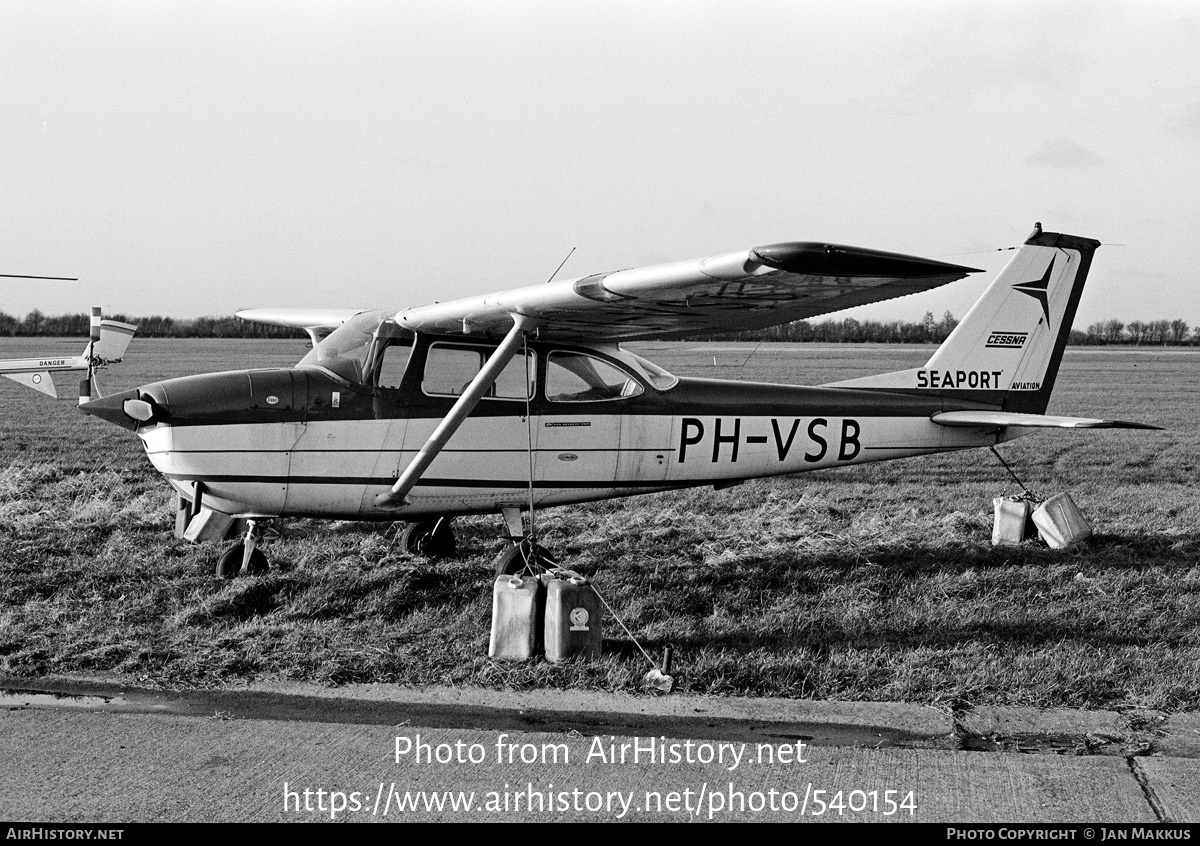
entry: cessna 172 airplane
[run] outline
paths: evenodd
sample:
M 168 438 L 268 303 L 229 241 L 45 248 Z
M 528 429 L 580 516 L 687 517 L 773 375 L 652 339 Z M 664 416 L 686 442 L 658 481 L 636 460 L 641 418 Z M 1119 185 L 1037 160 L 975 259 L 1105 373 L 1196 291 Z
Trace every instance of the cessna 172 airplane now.
M 136 330 L 136 326 L 113 320 L 102 319 L 100 308 L 93 307 L 91 313 L 89 342 L 79 356 L 0 360 L 0 375 L 56 398 L 57 392 L 53 378 L 54 373 L 86 373 L 80 384 L 80 404 L 90 401 L 97 394 L 94 377 L 95 371 L 108 365 L 120 362 Z
M 759 328 L 931 289 L 976 272 L 973 268 L 888 252 L 822 243 L 780 243 L 689 261 L 595 275 L 404 309 L 321 311 L 259 308 L 238 313 L 244 319 L 304 328 L 314 348 L 293 368 L 244 370 L 164 380 L 82 404 L 81 410 L 137 432 L 154 466 L 167 478 L 195 517 L 214 512 L 250 520 L 246 539 L 222 555 L 217 575 L 259 572 L 268 565 L 256 541 L 255 521 L 286 516 L 411 522 L 402 539 L 407 550 L 446 555 L 455 549 L 450 521 L 455 515 L 501 513 L 516 544 L 497 560 L 499 572 L 518 570 L 535 547 L 521 515 L 537 508 L 701 485 L 726 486 L 748 479 L 998 444 L 1040 428 L 1154 428 L 1131 423 L 1044 415 L 1098 240 L 1042 231 L 1040 223 L 950 336 L 920 368 L 814 387 L 677 377 L 618 345 L 622 342 Z

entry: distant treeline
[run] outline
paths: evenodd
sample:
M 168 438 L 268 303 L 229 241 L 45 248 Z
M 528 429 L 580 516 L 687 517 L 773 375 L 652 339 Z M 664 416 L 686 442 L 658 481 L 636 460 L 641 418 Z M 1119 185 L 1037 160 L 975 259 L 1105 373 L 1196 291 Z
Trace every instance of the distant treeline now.
M 960 322 L 947 310 L 939 321 L 928 311 L 920 322 L 859 320 L 852 318 L 828 320 L 817 323 L 802 320 L 757 330 L 699 336 L 697 340 L 728 340 L 839 343 L 882 343 L 929 344 L 942 342 Z M 302 330 L 243 321 L 235 317 L 204 317 L 184 320 L 161 316 L 138 317 L 116 314 L 105 317 L 137 325 L 139 337 L 207 338 L 306 338 Z M 1115 319 L 1095 323 L 1082 330 L 1072 330 L 1069 343 L 1076 345 L 1113 345 L 1200 346 L 1200 325 L 1192 329 L 1184 320 L 1132 321 L 1125 323 Z M 35 310 L 20 319 L 0 311 L 0 337 L 83 337 L 89 335 L 90 317 L 84 313 L 50 316 Z
M 701 340 L 729 340 L 840 343 L 899 343 L 926 344 L 941 343 L 959 323 L 953 314 L 947 311 L 939 321 L 928 311 L 921 322 L 858 320 L 854 318 L 818 322 L 798 321 L 757 330 L 703 336 Z M 1147 345 L 1170 346 L 1200 345 L 1200 326 L 1190 329 L 1186 321 L 1178 320 L 1132 321 L 1127 324 L 1117 320 L 1100 321 L 1089 326 L 1085 330 L 1075 329 L 1070 332 L 1069 343 L 1073 345 Z
M 137 325 L 138 337 L 205 338 L 307 338 L 303 330 L 244 321 L 232 316 L 222 317 L 203 317 L 185 320 L 162 316 L 134 317 L 122 314 L 111 314 L 104 318 Z M 0 337 L 87 337 L 90 333 L 90 316 L 84 313 L 53 316 L 48 316 L 34 309 L 21 320 L 0 311 Z

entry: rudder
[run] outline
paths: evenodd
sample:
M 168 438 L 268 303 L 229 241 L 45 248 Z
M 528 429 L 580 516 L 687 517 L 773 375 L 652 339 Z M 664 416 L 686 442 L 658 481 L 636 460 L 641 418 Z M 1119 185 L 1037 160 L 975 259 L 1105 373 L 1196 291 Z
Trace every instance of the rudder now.
M 1095 250 L 1101 245 L 1098 240 L 1043 231 L 1040 224 L 923 368 L 836 383 L 836 387 L 885 388 L 942 394 L 999 405 L 1004 411 L 1038 414 L 1045 412 Z

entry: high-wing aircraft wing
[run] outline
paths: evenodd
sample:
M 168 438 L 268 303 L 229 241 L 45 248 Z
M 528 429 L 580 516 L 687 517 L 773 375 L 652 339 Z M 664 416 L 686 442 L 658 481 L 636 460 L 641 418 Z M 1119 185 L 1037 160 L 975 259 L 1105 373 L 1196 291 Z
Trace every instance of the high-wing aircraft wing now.
M 291 327 L 305 330 L 315 345 L 339 326 L 363 311 L 363 309 L 345 308 L 333 309 L 279 307 L 246 309 L 235 313 L 238 318 L 249 321 Z
M 855 247 L 813 242 L 787 242 L 700 259 L 594 275 L 406 309 L 397 314 L 397 323 L 415 331 L 500 337 L 508 333 L 519 314 L 546 339 L 586 338 L 592 341 L 626 341 L 756 329 L 924 291 L 960 279 L 977 269 L 906 255 Z
M 862 248 L 811 242 L 788 242 L 701 259 L 602 274 L 402 310 L 395 317 L 400 326 L 421 332 L 504 338 L 389 491 L 373 500 L 381 508 L 403 506 L 407 494 L 474 408 L 518 348 L 523 336 L 530 331 L 547 340 L 628 341 L 760 328 L 923 291 L 960 279 L 975 269 L 917 257 Z

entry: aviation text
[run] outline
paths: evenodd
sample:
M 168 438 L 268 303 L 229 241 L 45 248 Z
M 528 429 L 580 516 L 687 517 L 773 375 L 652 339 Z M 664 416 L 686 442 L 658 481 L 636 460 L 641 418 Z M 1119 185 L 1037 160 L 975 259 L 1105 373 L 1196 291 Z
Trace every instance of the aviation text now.
M 999 389 L 1001 384 L 1001 376 L 1004 371 L 957 371 L 917 370 L 917 388 L 940 388 Z

